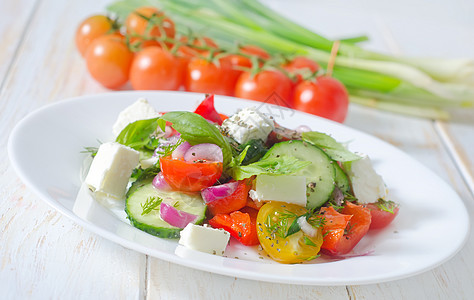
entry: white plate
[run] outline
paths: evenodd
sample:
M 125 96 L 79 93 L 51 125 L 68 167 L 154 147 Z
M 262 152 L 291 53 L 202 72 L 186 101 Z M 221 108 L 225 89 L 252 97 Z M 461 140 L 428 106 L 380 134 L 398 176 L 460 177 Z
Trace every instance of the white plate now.
M 233 241 L 224 258 L 185 249 L 179 246 L 176 241 L 157 238 L 135 229 L 108 210 L 92 202 L 90 208 L 81 218 L 73 213 L 73 206 L 80 187 L 80 171 L 85 155 L 81 152 L 85 146 L 97 146 L 99 141 L 112 140 L 111 128 L 119 112 L 140 97 L 146 97 L 158 111 L 183 110 L 192 110 L 199 101 L 203 99 L 203 95 L 178 92 L 117 92 L 82 97 L 61 101 L 35 111 L 22 120 L 11 133 L 8 146 L 11 163 L 23 181 L 51 206 L 89 230 L 126 247 L 158 258 L 189 267 L 225 275 L 272 282 L 315 285 L 335 285 L 375 283 L 408 277 L 433 268 L 450 259 L 463 245 L 467 238 L 469 227 L 468 215 L 462 201 L 452 188 L 424 166 L 392 146 L 376 138 L 342 125 L 306 114 L 273 107 L 269 105 L 225 97 L 216 97 L 216 106 L 219 111 L 229 114 L 240 108 L 252 105 L 267 113 L 271 113 L 280 124 L 293 128 L 306 123 L 314 130 L 329 133 L 339 141 L 350 141 L 350 149 L 369 154 L 373 161 L 377 172 L 383 176 L 394 200 L 402 204 L 397 220 L 386 229 L 372 232 L 361 241 L 353 251 L 357 253 L 373 251 L 371 255 L 337 260 L 318 259 L 308 264 L 290 265 L 278 264 L 260 256 L 255 249 L 242 247 Z M 450 205 L 445 205 L 447 198 Z

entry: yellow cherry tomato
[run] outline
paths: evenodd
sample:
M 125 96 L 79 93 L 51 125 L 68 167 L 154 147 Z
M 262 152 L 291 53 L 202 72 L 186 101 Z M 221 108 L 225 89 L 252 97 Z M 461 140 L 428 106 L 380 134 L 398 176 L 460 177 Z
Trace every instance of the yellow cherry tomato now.
M 295 225 L 295 220 L 309 212 L 305 208 L 294 204 L 290 204 L 282 202 L 271 201 L 260 208 L 257 218 L 257 231 L 259 240 L 262 247 L 271 258 L 281 263 L 299 263 L 317 258 L 323 239 L 321 226 L 316 226 L 321 223 L 321 219 L 313 216 L 307 221 L 314 230 L 301 230 L 301 227 Z

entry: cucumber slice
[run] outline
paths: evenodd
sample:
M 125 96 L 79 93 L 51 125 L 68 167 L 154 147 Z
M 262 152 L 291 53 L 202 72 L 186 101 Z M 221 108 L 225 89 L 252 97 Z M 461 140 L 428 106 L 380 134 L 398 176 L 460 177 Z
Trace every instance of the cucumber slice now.
M 165 202 L 171 204 L 178 209 L 199 216 L 196 224 L 202 223 L 205 217 L 206 207 L 199 193 L 186 193 L 174 191 L 164 191 L 158 190 L 151 185 L 152 177 L 139 183 L 135 182 L 133 186 L 133 190 L 129 193 L 126 202 L 125 211 L 132 225 L 137 228 L 153 235 L 164 238 L 179 238 L 180 234 L 181 228 L 175 227 L 162 220 L 160 216 L 159 206 L 147 214 L 142 215 L 143 210 L 142 205 L 151 197 L 159 197 Z
M 280 155 L 285 155 L 292 156 L 303 161 L 310 161 L 312 164 L 302 169 L 293 175 L 306 176 L 306 181 L 307 209 L 313 209 L 322 206 L 330 197 L 335 187 L 335 172 L 334 163 L 326 153 L 318 147 L 299 140 L 292 140 L 294 141 L 281 142 L 276 144 L 268 151 L 264 157 L 276 157 Z
M 338 188 L 344 193 L 346 193 L 350 192 L 350 182 L 348 178 L 348 177 L 344 171 L 337 163 L 338 162 L 334 162 L 333 165 L 335 169 L 335 183 Z

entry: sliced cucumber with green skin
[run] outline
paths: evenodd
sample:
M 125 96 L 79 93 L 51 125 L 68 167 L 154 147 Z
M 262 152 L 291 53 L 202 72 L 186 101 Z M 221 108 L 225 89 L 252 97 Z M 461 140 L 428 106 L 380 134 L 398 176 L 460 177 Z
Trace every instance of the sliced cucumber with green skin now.
M 142 205 L 151 197 L 159 197 L 165 202 L 172 205 L 179 210 L 199 216 L 195 224 L 201 224 L 205 217 L 206 207 L 199 193 L 186 193 L 174 191 L 165 191 L 157 190 L 152 184 L 152 179 L 148 179 L 138 183 L 134 183 L 133 189 L 127 196 L 125 211 L 132 225 L 137 228 L 153 235 L 164 238 L 179 238 L 180 234 L 181 228 L 175 227 L 162 220 L 160 216 L 159 206 L 154 209 L 150 212 L 142 215 L 143 211 Z
M 344 193 L 346 193 L 350 192 L 350 182 L 347 175 L 346 174 L 343 169 L 339 166 L 337 162 L 333 161 L 333 165 L 335 169 L 335 183 L 338 188 Z
M 322 206 L 330 197 L 335 187 L 335 172 L 334 163 L 331 159 L 325 152 L 316 146 L 310 144 L 299 140 L 292 140 L 294 141 L 280 142 L 271 147 L 264 157 L 276 157 L 280 155 L 285 155 L 292 156 L 303 161 L 310 161 L 312 164 L 300 170 L 293 175 L 306 176 L 307 200 L 307 209 L 313 209 Z

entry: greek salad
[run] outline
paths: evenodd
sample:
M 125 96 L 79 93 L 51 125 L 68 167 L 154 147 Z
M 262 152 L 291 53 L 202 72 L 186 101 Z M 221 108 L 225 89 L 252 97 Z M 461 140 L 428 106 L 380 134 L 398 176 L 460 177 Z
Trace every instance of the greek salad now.
M 229 116 L 217 112 L 214 106 L 214 95 L 207 95 L 193 112 L 185 111 L 159 112 L 145 99 L 139 99 L 120 113 L 112 129 L 115 141 L 102 143 L 98 148 L 87 147 L 93 159 L 84 182 L 97 199 L 107 199 L 124 205 L 127 218 L 134 227 L 161 238 L 178 239 L 179 244 L 191 249 L 217 255 L 225 255 L 226 248 L 231 238 L 246 246 L 261 248 L 272 259 L 281 263 L 301 263 L 315 259 L 322 255 L 337 257 L 353 255 L 352 250 L 369 230 L 385 228 L 399 212 L 399 205 L 389 200 L 384 180 L 373 168 L 370 158 L 366 155 L 349 151 L 346 146 L 325 133 L 310 130 L 306 125 L 293 130 L 277 124 L 273 118 L 252 107 L 244 108 Z

